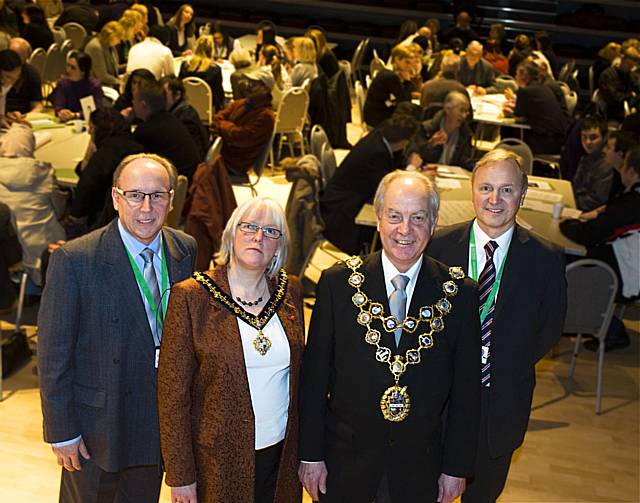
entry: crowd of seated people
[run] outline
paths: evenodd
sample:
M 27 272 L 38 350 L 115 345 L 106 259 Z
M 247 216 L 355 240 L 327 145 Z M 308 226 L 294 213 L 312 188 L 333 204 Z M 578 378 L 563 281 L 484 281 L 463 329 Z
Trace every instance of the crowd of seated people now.
M 40 75 L 27 61 L 33 49 L 50 45 L 52 36 L 47 19 L 51 11 L 31 4 L 5 17 L 8 49 L 0 52 L 0 75 L 3 85 L 0 99 L 5 125 L 22 121 L 27 113 L 43 110 L 46 98 L 61 122 L 83 118 L 81 99 L 91 95 L 96 109 L 87 122 L 92 141 L 78 169 L 79 182 L 62 225 L 70 238 L 109 220 L 113 215 L 107 196 L 109 177 L 120 159 L 132 152 L 149 151 L 166 157 L 192 182 L 215 137 L 223 138 L 220 166 L 233 176 L 246 176 L 270 138 L 280 97 L 291 87 L 307 85 L 313 100 L 321 88 L 322 106 L 312 102 L 309 111 L 335 108 L 335 77 L 342 69 L 321 28 L 312 26 L 303 35 L 283 39 L 271 21 L 257 23 L 255 48 L 245 48 L 218 20 L 197 28 L 195 7 L 182 3 L 164 25 L 148 2 L 97 7 L 81 0 L 58 12 L 57 26 L 73 20 L 88 31 L 82 50 L 69 54 L 66 70 L 49 96 L 42 97 Z M 480 37 L 468 12 L 458 12 L 452 29 L 441 31 L 438 19 L 404 23 L 390 52 L 390 62 L 370 77 L 362 116 L 370 132 L 355 145 L 337 172 L 343 174 L 330 181 L 320 202 L 329 238 L 346 251 L 357 252 L 366 241 L 336 222 L 355 212 L 370 197 L 376 181 L 367 184 L 366 190 L 353 184 L 357 163 L 377 153 L 381 165 L 373 170 L 381 176 L 393 168 L 429 169 L 433 164 L 450 164 L 471 170 L 478 153 L 474 148 L 473 105 L 487 95 L 504 95 L 501 119 L 512 117 L 526 125 L 522 138 L 535 155 L 560 154 L 572 134 L 577 153 L 571 176 L 578 208 L 588 212 L 605 206 L 622 188 L 619 174 L 629 138 L 600 120 L 587 118 L 571 130 L 576 114 L 569 111 L 565 88 L 556 81 L 559 65 L 548 33 L 516 34 L 511 45 L 501 23 L 492 24 L 487 39 Z M 625 100 L 633 106 L 638 93 L 636 67 L 640 59 L 639 45 L 630 41 L 599 54 L 596 81 L 609 118 L 623 119 Z M 215 114 L 211 124 L 205 124 L 190 103 L 182 79 L 194 76 L 205 80 L 212 91 Z M 103 97 L 103 85 L 120 93 L 113 105 Z M 515 79 L 505 90 L 498 85 L 497 77 L 510 75 Z M 224 78 L 231 89 L 223 88 L 223 69 L 227 60 L 235 70 Z M 502 138 L 521 133 L 502 126 Z M 400 132 L 390 133 L 394 123 Z

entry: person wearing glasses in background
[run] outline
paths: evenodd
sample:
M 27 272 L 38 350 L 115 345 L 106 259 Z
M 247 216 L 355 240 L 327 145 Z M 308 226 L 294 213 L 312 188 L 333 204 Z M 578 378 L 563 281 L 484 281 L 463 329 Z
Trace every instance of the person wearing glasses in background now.
M 44 425 L 44 440 L 51 445 L 59 465 L 63 466 L 59 501 L 79 503 L 88 501 L 154 503 L 158 501 L 162 477 L 156 393 L 157 369 L 164 314 L 167 306 L 170 286 L 190 276 L 193 270 L 196 251 L 195 240 L 182 232 L 162 227 L 172 206 L 176 176 L 175 168 L 165 159 L 151 154 L 136 154 L 124 158 L 114 173 L 111 196 L 119 217 L 108 225 L 59 247 L 51 256 L 38 318 L 39 336 L 38 364 Z
M 172 503 L 215 503 L 219 502 L 300 503 L 302 496 L 301 487 L 297 479 L 298 409 L 298 379 L 304 344 L 304 329 L 301 286 L 298 280 L 287 275 L 282 266 L 286 263 L 289 235 L 283 210 L 273 199 L 257 196 L 236 208 L 226 225 L 215 268 L 207 272 L 196 272 L 193 277 L 174 286 L 165 324 L 158 376 L 158 397 L 162 452 Z

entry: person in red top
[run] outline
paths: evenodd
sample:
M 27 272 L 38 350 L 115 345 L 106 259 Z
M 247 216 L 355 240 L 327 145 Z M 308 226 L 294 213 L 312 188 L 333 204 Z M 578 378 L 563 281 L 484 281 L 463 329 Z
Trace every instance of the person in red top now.
M 263 151 L 273 132 L 275 117 L 272 107 L 272 101 L 271 90 L 274 84 L 273 76 L 267 71 L 261 68 L 245 74 L 249 83 L 249 94 L 247 98 L 234 101 L 214 116 L 211 127 L 213 137 L 221 137 L 223 142 L 221 152 L 222 160 L 230 175 L 242 175 L 247 173 L 253 166 L 256 160 Z

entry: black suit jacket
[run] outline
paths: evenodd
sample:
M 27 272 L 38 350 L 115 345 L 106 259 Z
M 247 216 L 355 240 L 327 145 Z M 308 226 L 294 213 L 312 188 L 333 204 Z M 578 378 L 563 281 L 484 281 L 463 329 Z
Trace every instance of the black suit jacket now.
M 136 128 L 134 132 L 134 139 L 143 146 L 146 152 L 154 153 L 163 156 L 173 163 L 179 174 L 184 175 L 191 181 L 198 163 L 204 160 L 199 158 L 198 149 L 188 130 L 176 116 L 166 110 L 154 114 Z
M 320 200 L 320 206 L 322 217 L 325 223 L 325 237 L 339 248 L 347 253 L 356 254 L 360 252 L 362 243 L 366 241 L 370 241 L 373 235 L 373 228 L 355 224 L 355 217 L 366 202 L 373 198 L 378 185 L 384 176 L 393 170 L 396 164 L 393 156 L 384 142 L 382 132 L 378 130 L 371 133 L 358 142 L 345 158 L 330 180 Z
M 493 319 L 491 346 L 491 379 L 488 420 L 490 454 L 495 457 L 509 453 L 521 445 L 527 428 L 535 383 L 535 365 L 550 349 L 561 334 L 566 310 L 566 281 L 563 255 L 549 244 L 535 237 L 517 225 L 508 252 Z M 464 223 L 438 231 L 427 248 L 428 255 L 451 265 L 460 265 L 466 272 L 469 261 L 469 240 L 471 223 Z
M 51 443 L 66 441 L 81 435 L 94 462 L 103 470 L 114 472 L 133 466 L 160 464 L 159 428 L 156 395 L 156 371 L 154 367 L 154 345 L 142 298 L 115 221 L 107 226 L 67 243 L 52 254 L 38 317 L 38 361 L 45 441 Z M 193 270 L 196 246 L 194 239 L 181 232 L 165 228 L 163 234 L 169 279 L 172 284 L 188 278 Z
M 321 501 L 357 503 L 370 503 L 374 497 L 382 475 L 386 470 L 393 502 L 435 501 L 437 494 L 437 479 L 442 472 L 455 476 L 472 475 L 476 451 L 468 446 L 476 445 L 479 413 L 480 348 L 477 292 L 473 281 L 464 280 L 458 294 L 452 298 L 453 310 L 444 320 L 444 331 L 434 334 L 434 347 L 422 351 L 421 364 L 410 366 L 400 380 L 400 386 L 406 386 L 411 400 L 409 417 L 400 423 L 390 423 L 383 418 L 379 404 L 382 393 L 395 382 L 387 365 L 375 360 L 375 347 L 364 341 L 365 328 L 355 322 L 358 311 L 350 299 L 356 291 L 346 283 L 350 270 L 342 262 L 324 272 L 319 283 L 302 369 L 300 423 L 300 459 L 307 461 L 325 460 L 329 472 L 327 495 Z M 443 296 L 441 284 L 450 278 L 447 267 L 425 256 L 411 301 L 409 314 L 416 317 L 419 306 L 432 305 Z M 368 256 L 360 270 L 365 275 L 364 292 L 384 305 L 385 312 L 389 313 L 380 252 Z M 403 355 L 408 348 L 417 347 L 417 337 L 423 330 L 403 334 L 398 351 L 392 334 L 386 334 L 377 321 L 373 325 L 384 333 L 382 344 Z M 443 437 L 441 415 L 447 404 L 450 412 Z

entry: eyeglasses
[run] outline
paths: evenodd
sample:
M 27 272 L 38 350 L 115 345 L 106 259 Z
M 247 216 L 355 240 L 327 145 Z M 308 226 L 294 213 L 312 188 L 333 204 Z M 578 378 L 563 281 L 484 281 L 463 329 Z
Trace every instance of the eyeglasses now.
M 239 222 L 238 227 L 244 234 L 251 235 L 256 234 L 258 230 L 262 230 L 264 237 L 275 240 L 280 238 L 282 235 L 282 231 L 278 229 L 271 227 L 265 227 L 249 222 Z
M 130 204 L 137 205 L 142 204 L 148 195 L 150 203 L 155 204 L 160 204 L 168 202 L 171 196 L 174 192 L 173 190 L 167 191 L 161 191 L 149 193 L 134 190 L 124 191 L 119 188 L 115 188 L 116 192 L 127 200 Z

